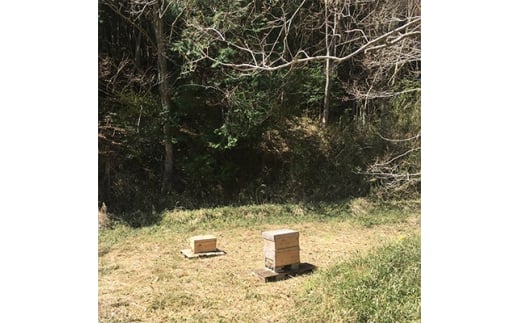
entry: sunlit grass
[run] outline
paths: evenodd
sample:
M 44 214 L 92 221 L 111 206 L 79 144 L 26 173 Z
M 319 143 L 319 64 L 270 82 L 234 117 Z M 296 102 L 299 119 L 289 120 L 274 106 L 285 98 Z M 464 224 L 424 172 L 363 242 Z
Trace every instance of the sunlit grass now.
M 114 222 L 108 228 L 99 230 L 98 248 L 99 300 L 100 322 L 122 322 L 139 321 L 156 322 L 179 321 L 256 321 L 261 317 L 263 321 L 303 321 L 307 318 L 312 322 L 363 320 L 365 314 L 369 323 L 374 316 L 377 322 L 408 321 L 403 307 L 394 302 L 396 290 L 410 290 L 409 283 L 393 279 L 400 275 L 389 270 L 396 264 L 386 265 L 389 256 L 355 261 L 348 271 L 336 263 L 355 257 L 358 251 L 365 256 L 367 251 L 384 243 L 401 239 L 417 231 L 420 217 L 420 205 L 418 201 L 396 202 L 376 202 L 364 199 L 356 199 L 337 203 L 303 204 L 270 204 L 169 211 L 161 215 L 161 221 L 153 225 L 135 228 L 123 223 Z M 262 283 L 250 273 L 262 264 L 261 230 L 282 226 L 295 228 L 301 231 L 302 259 L 318 266 L 318 271 L 314 274 L 271 284 Z M 180 254 L 180 249 L 188 247 L 187 238 L 198 233 L 215 233 L 227 254 L 223 257 L 187 261 Z M 376 301 L 395 312 L 371 313 L 371 306 Z M 388 285 L 376 285 L 380 277 L 394 277 Z M 369 281 L 374 267 L 384 273 Z M 393 252 L 396 259 L 407 259 L 406 254 Z M 349 294 L 353 290 L 366 290 L 366 294 Z M 408 311 L 412 313 L 416 309 L 411 306 Z M 398 321 L 386 319 L 400 317 Z M 410 299 L 416 297 L 412 292 Z M 370 293 L 375 292 L 379 298 Z
M 272 224 L 286 224 L 317 221 L 338 221 L 351 220 L 362 225 L 367 226 L 402 222 L 408 217 L 419 213 L 420 201 L 393 202 L 395 203 L 370 201 L 365 199 L 358 198 L 353 200 L 337 203 L 303 204 L 269 204 L 238 206 L 231 206 L 193 210 L 176 210 L 165 213 L 160 225 L 191 231 L 192 227 L 213 229 L 224 227 L 244 227 L 253 225 Z
M 416 235 L 378 249 L 364 257 L 358 257 L 347 262 L 342 262 L 331 268 L 319 273 L 309 281 L 304 293 L 298 301 L 298 311 L 295 316 L 299 321 L 316 322 L 320 321 L 341 322 L 420 322 L 420 316 L 421 275 L 420 246 L 420 235 Z
M 112 245 L 123 241 L 128 237 L 143 235 L 153 236 L 158 239 L 163 235 L 173 232 L 182 233 L 188 233 L 197 230 L 209 230 L 258 227 L 267 224 L 274 224 L 287 225 L 305 222 L 311 222 L 350 221 L 366 227 L 377 225 L 392 224 L 403 222 L 411 216 L 417 216 L 420 212 L 420 200 L 386 202 L 374 201 L 362 198 L 334 203 L 297 204 L 268 204 L 237 206 L 229 206 L 191 210 L 176 210 L 166 211 L 162 214 L 161 221 L 156 224 L 139 228 L 133 228 L 124 223 L 113 223 L 109 229 L 100 229 L 98 237 L 98 250 L 100 254 L 107 252 Z

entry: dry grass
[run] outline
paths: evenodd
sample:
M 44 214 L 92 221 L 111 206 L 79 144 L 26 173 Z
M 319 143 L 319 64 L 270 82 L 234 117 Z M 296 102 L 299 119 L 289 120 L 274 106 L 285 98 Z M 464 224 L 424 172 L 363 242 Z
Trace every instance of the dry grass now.
M 170 322 L 174 321 L 215 322 L 285 322 L 287 317 L 294 311 L 296 297 L 303 289 L 310 276 L 302 276 L 275 283 L 264 283 L 252 274 L 252 270 L 263 267 L 263 242 L 261 236 L 262 231 L 280 228 L 284 225 L 260 225 L 253 228 L 235 228 L 204 232 L 179 233 L 171 229 L 162 229 L 156 232 L 150 231 L 132 235 L 101 253 L 99 257 L 99 322 Z M 376 226 L 368 228 L 349 222 L 311 222 L 286 226 L 300 231 L 301 261 L 311 263 L 321 268 L 327 268 L 341 261 L 393 240 L 418 232 L 421 226 L 415 216 L 402 223 Z M 187 238 L 199 234 L 213 234 L 217 236 L 217 246 L 228 253 L 224 256 L 188 260 L 182 257 L 180 250 L 188 247 Z

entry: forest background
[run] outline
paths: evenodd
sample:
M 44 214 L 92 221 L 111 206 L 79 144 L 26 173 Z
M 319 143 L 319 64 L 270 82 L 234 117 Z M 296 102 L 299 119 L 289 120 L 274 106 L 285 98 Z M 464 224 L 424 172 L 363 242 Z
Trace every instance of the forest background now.
M 342 200 L 360 196 L 407 198 L 420 196 L 420 172 L 421 25 L 420 2 L 416 0 L 382 1 L 140 1 L 123 1 L 101 0 L 99 4 L 98 31 L 99 99 L 98 120 L 99 155 L 98 170 L 98 207 L 105 203 L 110 211 L 131 225 L 142 225 L 154 220 L 154 214 L 164 209 L 275 202 L 305 202 Z

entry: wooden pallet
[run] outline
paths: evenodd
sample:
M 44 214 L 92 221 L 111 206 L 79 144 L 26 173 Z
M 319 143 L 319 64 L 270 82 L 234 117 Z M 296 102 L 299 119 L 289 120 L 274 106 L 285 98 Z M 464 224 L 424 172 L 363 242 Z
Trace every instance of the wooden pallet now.
M 217 249 L 214 251 L 209 252 L 195 253 L 190 249 L 185 249 L 181 250 L 181 252 L 186 258 L 190 259 L 202 257 L 209 257 L 222 255 L 226 254 L 225 252 L 219 249 Z
M 283 271 L 276 272 L 266 268 L 257 269 L 252 272 L 257 276 L 257 277 L 265 282 L 273 282 L 282 280 L 299 275 L 309 273 L 315 270 L 317 266 L 307 263 L 300 263 L 298 268 L 293 268 L 289 267 Z
M 290 270 L 294 270 L 292 271 L 298 270 L 300 265 L 301 265 L 299 262 L 294 264 L 276 267 L 274 267 L 272 266 L 272 262 L 268 259 L 266 258 L 265 264 L 264 268 L 278 273 L 283 272 L 289 271 Z

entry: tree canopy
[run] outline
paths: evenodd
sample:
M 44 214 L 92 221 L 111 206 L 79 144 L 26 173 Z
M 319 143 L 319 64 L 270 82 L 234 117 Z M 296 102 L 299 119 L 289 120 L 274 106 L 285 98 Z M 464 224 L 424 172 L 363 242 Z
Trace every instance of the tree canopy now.
M 115 0 L 100 0 L 98 13 L 99 35 L 99 110 L 99 203 L 105 202 L 114 212 L 129 213 L 133 211 L 230 203 L 331 200 L 371 194 L 380 196 L 413 195 L 420 193 L 420 81 L 421 70 L 420 39 L 421 18 L 419 0 L 301 0 L 295 1 Z

